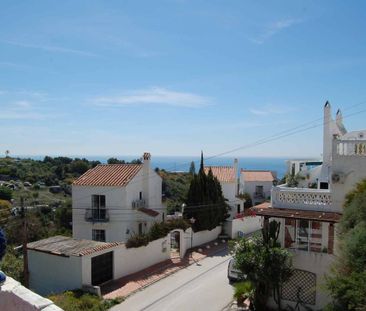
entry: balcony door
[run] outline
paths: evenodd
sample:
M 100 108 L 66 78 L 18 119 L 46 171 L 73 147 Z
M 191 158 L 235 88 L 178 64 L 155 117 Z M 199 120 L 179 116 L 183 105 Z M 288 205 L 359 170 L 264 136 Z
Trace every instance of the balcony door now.
M 93 219 L 98 220 L 105 220 L 106 218 L 106 200 L 105 195 L 92 195 L 92 211 Z

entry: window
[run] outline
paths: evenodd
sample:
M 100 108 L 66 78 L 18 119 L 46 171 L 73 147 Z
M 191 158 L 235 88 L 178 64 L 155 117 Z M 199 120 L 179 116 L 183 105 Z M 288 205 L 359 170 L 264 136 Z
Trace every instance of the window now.
M 295 248 L 296 246 L 296 220 L 294 219 L 285 219 L 285 248 Z
M 139 199 L 142 200 L 142 192 L 139 192 Z
M 328 189 L 329 187 L 328 182 L 320 182 L 320 189 Z
M 322 252 L 322 223 L 317 221 L 300 220 L 290 219 L 285 219 L 285 235 L 284 244 L 285 248 L 292 248 L 307 251 L 318 252 Z
M 298 249 L 308 251 L 309 249 L 309 221 L 307 220 L 305 220 L 301 219 L 303 220 L 298 220 L 297 235 L 297 247 Z
M 240 205 L 239 203 L 237 206 L 237 213 L 240 214 L 241 210 Z
M 92 215 L 93 219 L 98 220 L 102 220 L 106 219 L 106 209 L 105 211 L 106 205 L 106 199 L 105 195 L 92 195 Z
M 321 252 L 322 250 L 322 224 L 321 222 L 313 221 L 311 223 L 311 227 L 310 246 L 310 250 L 314 252 Z
M 105 230 L 95 229 L 93 229 L 92 232 L 92 240 L 97 241 L 105 242 L 106 241 L 105 234 Z
M 261 185 L 257 185 L 255 189 L 255 196 L 258 197 L 264 197 L 263 188 L 263 186 Z
M 142 233 L 143 224 L 141 223 L 139 223 L 138 228 L 139 235 L 142 235 L 143 231 Z

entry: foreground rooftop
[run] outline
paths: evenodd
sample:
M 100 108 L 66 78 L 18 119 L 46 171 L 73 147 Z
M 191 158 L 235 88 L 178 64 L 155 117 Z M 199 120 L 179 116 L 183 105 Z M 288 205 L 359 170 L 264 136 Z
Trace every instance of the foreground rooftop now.
M 99 251 L 114 247 L 122 243 L 117 242 L 113 242 L 109 243 L 89 240 L 79 240 L 68 237 L 62 236 L 55 236 L 49 238 L 33 242 L 27 244 L 27 249 L 30 250 L 38 251 L 61 256 L 80 256 L 89 255 Z

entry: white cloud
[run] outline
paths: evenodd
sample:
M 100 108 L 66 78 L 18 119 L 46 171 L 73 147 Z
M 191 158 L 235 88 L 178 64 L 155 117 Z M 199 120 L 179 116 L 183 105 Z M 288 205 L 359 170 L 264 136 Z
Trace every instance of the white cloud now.
M 263 44 L 266 40 L 280 32 L 284 30 L 302 22 L 302 20 L 298 19 L 288 19 L 284 20 L 279 20 L 267 26 L 264 32 L 257 37 L 255 38 L 250 38 L 250 40 L 258 44 Z
M 206 106 L 212 101 L 207 97 L 201 96 L 193 93 L 172 91 L 164 88 L 156 87 L 150 89 L 125 92 L 119 96 L 99 97 L 93 99 L 93 103 L 98 106 L 109 107 L 118 107 L 140 105 L 160 105 L 180 107 L 187 107 L 194 108 Z
M 22 109 L 27 109 L 31 108 L 31 103 L 28 101 L 25 100 L 21 100 L 16 102 L 15 101 L 14 106 Z
M 31 44 L 13 41 L 4 40 L 0 40 L 0 42 L 6 44 L 20 47 L 36 49 L 42 50 L 50 52 L 63 53 L 73 54 L 83 56 L 94 57 L 98 57 L 100 56 L 94 53 L 82 50 L 67 48 L 57 46 L 43 45 Z
M 275 105 L 269 104 L 270 105 L 266 105 L 256 108 L 251 108 L 250 111 L 251 113 L 259 116 L 263 116 L 273 114 L 284 114 L 293 111 L 294 109 L 292 108 L 279 105 Z

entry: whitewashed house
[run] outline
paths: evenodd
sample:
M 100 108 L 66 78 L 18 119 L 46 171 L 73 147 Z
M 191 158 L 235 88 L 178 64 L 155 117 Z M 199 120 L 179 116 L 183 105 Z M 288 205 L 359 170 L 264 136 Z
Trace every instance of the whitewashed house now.
M 261 170 L 250 170 L 242 169 L 240 173 L 240 194 L 248 193 L 250 195 L 253 205 L 259 204 L 270 198 L 272 186 L 276 180 L 276 173 L 271 171 Z
M 211 169 L 213 175 L 217 178 L 220 183 L 222 189 L 223 195 L 227 201 L 227 202 L 230 207 L 230 218 L 228 219 L 233 219 L 236 215 L 241 213 L 244 209 L 244 200 L 238 197 L 239 184 L 238 179 L 238 160 L 235 158 L 233 166 L 205 166 L 204 168 L 205 174 L 208 174 Z
M 323 159 L 322 164 L 316 163 L 313 168 L 304 170 L 315 182 L 315 189 L 306 187 L 306 181 L 303 187 L 292 188 L 284 184 L 272 188 L 271 202 L 262 204 L 253 208 L 257 215 L 264 217 L 264 225 L 274 218 L 281 223 L 281 228 L 279 238 L 282 246 L 289 249 L 294 254 L 293 261 L 295 271 L 289 282 L 287 282 L 282 291 L 283 304 L 295 305 L 299 298 L 310 307 L 315 310 L 321 309 L 331 300 L 322 287 L 324 276 L 328 272 L 337 252 L 337 225 L 340 219 L 345 196 L 358 182 L 366 177 L 366 130 L 348 132 L 343 125 L 341 112 L 337 111 L 336 120 L 332 120 L 330 103 L 326 102 L 324 109 L 323 152 Z M 302 173 L 306 164 L 300 169 L 294 168 L 294 173 Z
M 152 223 L 163 221 L 166 213 L 162 203 L 162 179 L 150 166 L 151 157 L 149 153 L 143 153 L 143 164 L 115 164 L 99 165 L 89 170 L 75 181 L 72 186 L 73 228 L 73 238 L 78 239 L 85 239 L 106 242 L 126 242 L 131 235 L 146 233 L 149 229 Z

